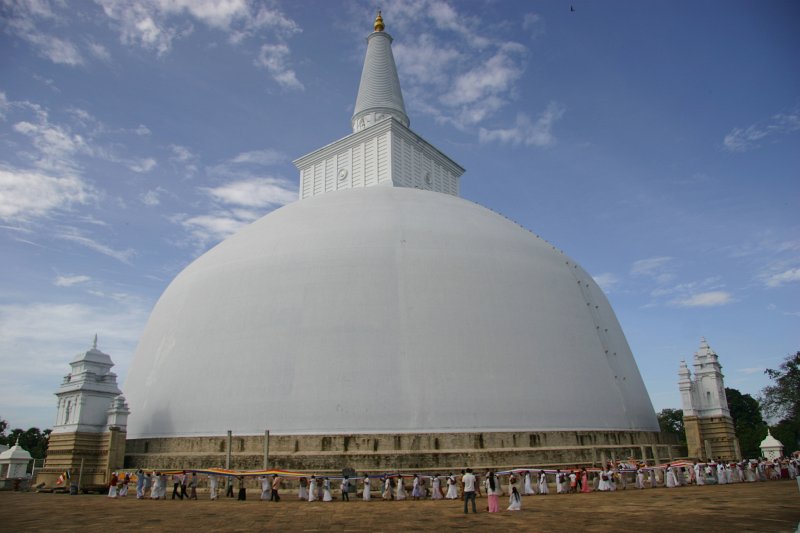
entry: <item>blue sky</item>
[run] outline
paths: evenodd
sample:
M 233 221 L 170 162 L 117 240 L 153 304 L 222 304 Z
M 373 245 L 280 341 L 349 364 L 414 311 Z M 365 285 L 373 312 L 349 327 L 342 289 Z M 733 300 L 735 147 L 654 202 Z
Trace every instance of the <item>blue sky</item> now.
M 381 5 L 394 50 L 412 128 L 468 170 L 461 180 L 461 196 L 504 214 L 561 248 L 585 267 L 606 291 L 627 336 L 656 409 L 681 406 L 676 383 L 679 360 L 692 357 L 703 335 L 720 356 L 728 385 L 755 395 L 767 382 L 762 372 L 800 348 L 800 133 L 799 4 L 795 2 L 585 2 L 571 2 L 402 0 Z M 16 427 L 51 427 L 57 409 L 53 395 L 75 354 L 88 348 L 96 332 L 122 381 L 151 307 L 172 278 L 195 258 L 235 230 L 296 198 L 298 175 L 290 161 L 347 134 L 375 6 L 373 2 L 159 0 L 33 1 L 0 0 L 0 258 L 0 415 Z

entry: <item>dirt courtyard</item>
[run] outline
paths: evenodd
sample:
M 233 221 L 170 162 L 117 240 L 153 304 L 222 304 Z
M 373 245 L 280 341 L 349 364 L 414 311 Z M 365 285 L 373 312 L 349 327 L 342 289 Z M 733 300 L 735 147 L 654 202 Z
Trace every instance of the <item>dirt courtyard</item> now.
M 706 532 L 711 531 L 796 532 L 800 523 L 800 491 L 794 480 L 761 483 L 619 491 L 615 493 L 533 496 L 523 497 L 522 512 L 506 512 L 507 498 L 501 496 L 501 513 L 485 513 L 486 498 L 478 498 L 478 514 L 464 516 L 462 501 L 363 501 L 353 498 L 348 502 L 299 502 L 294 494 L 283 490 L 281 503 L 259 502 L 257 492 L 248 493 L 249 499 L 244 502 L 223 498 L 215 502 L 204 499 L 196 501 L 166 501 L 136 500 L 134 496 L 115 500 L 99 495 L 70 496 L 65 494 L 0 492 L 0 532 L 55 531 L 107 532 L 116 530 L 143 531 L 213 531 L 217 532 L 292 531 L 320 532 L 333 531 L 364 532 L 469 530 L 551 532 Z

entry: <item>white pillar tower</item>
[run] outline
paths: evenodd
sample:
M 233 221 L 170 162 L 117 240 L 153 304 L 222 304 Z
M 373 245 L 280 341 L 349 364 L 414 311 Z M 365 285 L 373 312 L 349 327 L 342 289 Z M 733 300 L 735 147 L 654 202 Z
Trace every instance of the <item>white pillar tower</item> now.
M 84 488 L 95 488 L 104 486 L 111 471 L 123 466 L 124 459 L 126 428 L 129 410 L 117 382 L 117 375 L 111 371 L 114 364 L 109 355 L 98 349 L 96 334 L 91 348 L 75 357 L 70 364 L 72 370 L 66 376 L 55 394 L 58 399 L 56 419 L 49 441 L 45 466 L 37 474 L 37 481 L 52 485 L 63 472 L 70 471 L 76 481 L 79 469 L 83 468 L 81 479 Z
M 87 351 L 77 355 L 70 364 L 71 372 L 64 379 L 56 394 L 58 401 L 56 421 L 53 427 L 53 434 L 75 432 L 103 433 L 107 429 L 108 410 L 114 399 L 122 393 L 117 384 L 117 375 L 110 370 L 114 364 L 109 355 L 97 349 L 97 336 L 95 335 L 92 347 Z
M 724 390 L 724 383 L 723 376 L 717 355 L 710 347 L 705 338 L 701 338 L 700 349 L 694 354 L 694 376 L 695 385 L 694 406 L 698 416 L 730 416 L 728 405 Z
M 694 355 L 694 377 L 689 369 L 685 361 L 681 361 L 678 374 L 688 451 L 689 456 L 701 459 L 739 459 L 741 455 L 725 393 L 724 378 L 717 354 L 711 349 L 705 338 L 701 338 L 700 348 Z

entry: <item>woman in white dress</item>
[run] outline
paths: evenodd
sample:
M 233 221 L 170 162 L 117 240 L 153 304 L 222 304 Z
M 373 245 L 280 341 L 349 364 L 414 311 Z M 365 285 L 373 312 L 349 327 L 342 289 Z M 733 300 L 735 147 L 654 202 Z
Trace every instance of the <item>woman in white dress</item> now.
M 716 466 L 717 470 L 717 476 L 718 484 L 722 485 L 723 484 L 727 484 L 727 477 L 726 477 L 724 465 L 722 463 L 718 463 Z
M 645 477 L 643 468 L 637 468 L 635 487 L 638 489 L 644 489 L 645 487 Z
M 448 488 L 446 493 L 445 498 L 450 499 L 458 499 L 459 495 L 458 494 L 457 483 L 455 477 L 450 473 L 447 479 Z
M 298 485 L 298 499 L 302 501 L 308 500 L 308 480 L 304 477 L 300 477 Z
M 397 480 L 396 494 L 395 499 L 399 501 L 407 499 L 407 494 L 405 489 L 404 482 L 402 475 L 398 475 Z
M 752 462 L 748 461 L 745 472 L 745 476 L 746 482 L 755 482 L 756 480 L 755 470 Z
M 362 494 L 363 501 L 371 501 L 371 484 L 369 475 L 365 474 L 363 481 L 363 496 Z
M 317 479 L 313 474 L 310 479 L 309 489 L 308 494 L 308 501 L 311 502 L 318 500 L 317 493 Z
M 434 475 L 431 480 L 432 492 L 431 498 L 435 500 L 442 499 L 443 497 L 441 490 L 441 481 L 439 475 Z
M 666 474 L 665 483 L 667 488 L 674 488 L 678 486 L 678 482 L 675 473 L 674 468 L 669 464 L 666 470 Z
M 529 470 L 524 473 L 524 495 L 535 495 L 536 493 L 532 486 L 531 481 L 531 474 Z
M 510 504 L 507 510 L 510 511 L 521 511 L 521 498 L 519 493 L 516 487 L 513 487 L 510 496 Z
M 269 476 L 261 476 L 257 479 L 259 479 L 261 486 L 261 493 L 260 498 L 262 501 L 266 501 L 270 500 L 271 496 L 271 487 L 272 483 Z
M 549 487 L 548 489 L 546 474 L 543 469 L 540 473 L 538 485 L 539 487 L 539 492 L 541 495 L 545 495 L 549 494 Z
M 414 474 L 412 482 L 412 490 L 411 495 L 414 500 L 419 500 L 423 495 L 419 477 L 418 474 Z
M 566 479 L 563 473 L 558 468 L 555 475 L 556 483 L 556 493 L 561 494 L 566 493 Z
M 326 476 L 323 481 L 323 495 L 322 502 L 329 502 L 333 500 L 330 488 L 330 481 Z
M 705 475 L 704 470 L 701 465 L 695 462 L 693 466 L 695 477 L 695 481 L 697 486 L 701 486 L 705 484 Z
M 603 492 L 610 491 L 610 484 L 609 484 L 611 476 L 611 472 L 605 467 L 601 472 L 599 478 L 599 482 L 597 490 Z
M 384 476 L 384 489 L 381 497 L 385 500 L 391 500 L 393 495 L 392 486 L 392 479 L 388 476 Z

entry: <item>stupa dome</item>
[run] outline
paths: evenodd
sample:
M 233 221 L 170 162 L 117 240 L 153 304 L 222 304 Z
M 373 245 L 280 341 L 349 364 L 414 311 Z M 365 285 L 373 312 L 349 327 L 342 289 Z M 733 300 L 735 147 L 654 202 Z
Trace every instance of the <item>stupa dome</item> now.
M 452 195 L 405 187 L 376 186 L 329 193 L 293 203 L 270 213 L 202 255 L 175 278 L 155 306 L 138 345 L 124 388 L 131 407 L 127 438 L 236 434 L 322 434 L 542 430 L 659 430 L 653 408 L 621 328 L 600 287 L 573 260 L 527 230 L 488 209 Z

